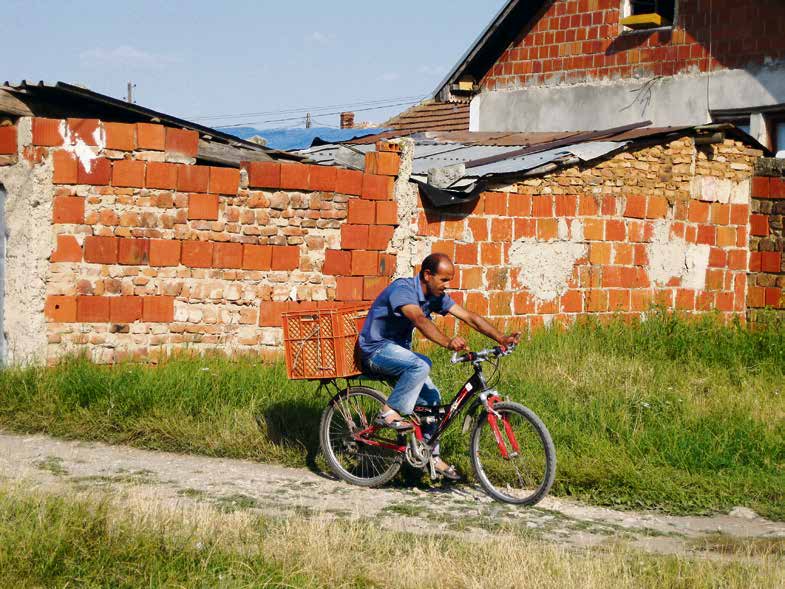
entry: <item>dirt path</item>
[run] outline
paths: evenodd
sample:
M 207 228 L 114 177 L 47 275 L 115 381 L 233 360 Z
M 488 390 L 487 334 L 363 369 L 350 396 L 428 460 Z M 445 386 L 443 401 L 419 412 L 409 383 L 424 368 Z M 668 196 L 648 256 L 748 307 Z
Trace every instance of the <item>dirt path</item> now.
M 704 552 L 741 553 L 757 542 L 785 547 L 785 523 L 766 520 L 741 507 L 728 514 L 709 517 L 679 517 L 650 513 L 616 511 L 548 497 L 535 508 L 517 508 L 493 502 L 478 487 L 466 486 L 425 490 L 409 488 L 368 489 L 353 487 L 309 471 L 245 461 L 147 451 L 127 447 L 61 440 L 39 435 L 28 436 L 0 433 L 0 478 L 51 491 L 102 489 L 115 493 L 133 486 L 135 495 L 142 493 L 155 500 L 171 503 L 207 502 L 225 510 L 251 509 L 275 516 L 288 512 L 346 518 L 372 518 L 384 527 L 435 533 L 468 535 L 476 537 L 504 530 L 576 546 L 592 546 L 622 541 L 646 550 L 665 553 Z

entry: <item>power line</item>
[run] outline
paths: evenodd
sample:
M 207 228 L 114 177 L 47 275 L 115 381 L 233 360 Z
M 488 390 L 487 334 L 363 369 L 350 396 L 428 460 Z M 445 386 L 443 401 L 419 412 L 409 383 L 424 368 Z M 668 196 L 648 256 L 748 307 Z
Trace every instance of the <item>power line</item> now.
M 347 108 L 380 105 L 384 103 L 403 101 L 420 101 L 425 95 L 413 95 L 409 96 L 383 99 L 361 101 L 350 103 L 343 103 L 321 106 L 311 106 L 288 109 L 243 113 L 219 115 L 192 116 L 184 117 L 190 120 L 210 120 L 228 118 L 233 118 L 251 116 L 258 116 L 292 114 L 302 112 L 306 112 L 319 113 L 319 111 L 338 108 L 347 109 Z
M 216 126 L 215 129 L 223 129 L 247 126 L 270 123 L 286 122 L 295 120 L 300 121 L 304 120 L 302 116 L 296 116 L 298 117 L 293 117 L 277 119 L 272 119 L 257 121 L 252 121 L 228 125 Z M 355 112 L 360 112 L 390 108 L 396 106 L 401 106 L 415 104 L 420 101 L 411 101 L 400 103 L 359 109 L 355 109 Z M 320 116 L 339 115 L 343 111 L 334 111 L 336 112 L 318 113 Z

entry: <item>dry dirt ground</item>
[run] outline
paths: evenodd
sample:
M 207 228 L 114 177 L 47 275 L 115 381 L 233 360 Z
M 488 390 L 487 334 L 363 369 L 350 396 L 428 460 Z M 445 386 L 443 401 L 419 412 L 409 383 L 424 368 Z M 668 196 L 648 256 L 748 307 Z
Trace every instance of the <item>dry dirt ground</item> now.
M 372 489 L 354 487 L 319 473 L 253 462 L 140 450 L 127 447 L 56 439 L 39 435 L 19 435 L 0 432 L 0 480 L 50 492 L 105 491 L 119 497 L 133 488 L 133 493 L 173 507 L 207 503 L 226 511 L 251 510 L 273 516 L 292 514 L 369 519 L 384 527 L 420 532 L 478 537 L 506 530 L 562 545 L 593 546 L 623 541 L 634 547 L 661 553 L 696 553 L 721 555 L 757 542 L 785 545 L 785 523 L 765 520 L 742 506 L 728 514 L 709 517 L 677 517 L 648 512 L 615 511 L 557 498 L 547 498 L 534 508 L 520 508 L 493 502 L 479 487 L 467 485 L 426 489 L 395 487 Z

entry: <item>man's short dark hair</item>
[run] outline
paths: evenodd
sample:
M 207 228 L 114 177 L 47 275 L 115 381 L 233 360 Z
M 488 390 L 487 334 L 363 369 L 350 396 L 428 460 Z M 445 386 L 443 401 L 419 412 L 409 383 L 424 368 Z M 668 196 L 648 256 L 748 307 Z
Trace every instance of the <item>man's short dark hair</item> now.
M 450 257 L 443 253 L 432 253 L 423 260 L 419 276 L 423 280 L 425 271 L 427 271 L 434 275 L 438 273 L 438 269 L 442 262 L 452 263 Z

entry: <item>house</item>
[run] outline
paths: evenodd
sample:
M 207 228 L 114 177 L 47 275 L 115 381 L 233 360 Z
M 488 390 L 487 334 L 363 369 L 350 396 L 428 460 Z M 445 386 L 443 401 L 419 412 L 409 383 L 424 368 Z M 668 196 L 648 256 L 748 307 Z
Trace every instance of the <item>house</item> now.
M 777 0 L 509 0 L 435 90 L 433 97 L 443 102 L 462 101 L 470 104 L 470 127 L 472 131 L 567 131 L 579 129 L 602 129 L 649 119 L 656 126 L 700 125 L 712 122 L 733 122 L 774 152 L 785 148 L 785 4 Z

